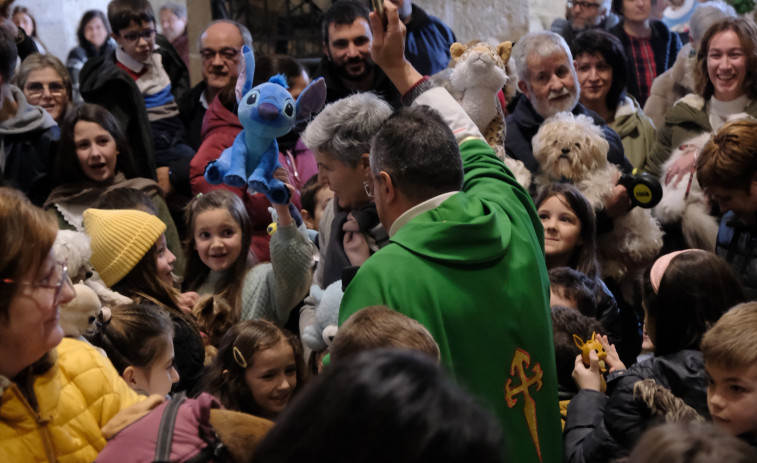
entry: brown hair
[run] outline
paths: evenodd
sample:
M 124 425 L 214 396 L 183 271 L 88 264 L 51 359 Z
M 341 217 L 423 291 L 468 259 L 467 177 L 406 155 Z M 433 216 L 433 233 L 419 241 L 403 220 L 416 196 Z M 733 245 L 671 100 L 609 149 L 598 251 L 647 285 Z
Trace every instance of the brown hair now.
M 712 462 L 747 463 L 757 461 L 757 454 L 746 442 L 729 434 L 721 428 L 710 423 L 685 423 L 666 424 L 652 428 L 645 432 L 635 446 L 625 463 L 708 463 Z
M 330 358 L 336 361 L 364 351 L 382 348 L 400 348 L 419 351 L 439 361 L 440 357 L 439 347 L 429 331 L 419 322 L 385 306 L 371 306 L 360 310 L 349 317 L 340 327 L 330 348 Z
M 251 367 L 256 353 L 273 347 L 283 340 L 287 341 L 293 350 L 296 367 L 297 384 L 294 391 L 295 395 L 302 386 L 306 378 L 306 370 L 301 345 L 298 339 L 290 333 L 263 319 L 243 321 L 234 325 L 222 338 L 216 356 L 207 371 L 202 389 L 218 398 L 222 405 L 228 409 L 260 416 L 263 411 L 255 401 L 245 379 L 245 372 L 247 368 Z M 246 365 L 242 366 L 238 360 L 240 355 Z
M 17 295 L 22 281 L 35 278 L 46 260 L 57 235 L 57 227 L 55 221 L 41 209 L 36 207 L 18 190 L 0 186 L 0 220 L 3 230 L 0 234 L 0 323 L 8 323 L 9 309 L 12 301 Z
M 655 347 L 655 355 L 664 355 L 687 349 L 698 349 L 703 335 L 729 308 L 746 300 L 745 292 L 740 282 L 724 259 L 708 251 L 697 250 L 680 254 L 672 258 L 660 281 L 658 292 L 654 294 L 648 270 L 644 282 L 644 304 L 647 314 L 647 331 Z
M 735 306 L 723 315 L 703 337 L 701 348 L 705 362 L 719 365 L 725 368 L 738 368 L 757 365 L 757 302 L 747 302 Z
M 757 121 L 746 119 L 726 123 L 705 145 L 697 159 L 697 179 L 703 189 L 712 186 L 718 186 L 726 188 L 739 188 L 749 191 L 750 185 L 757 171 L 757 127 Z
M 103 349 L 120 375 L 129 366 L 144 368 L 150 367 L 157 358 L 163 354 L 163 337 L 167 335 L 169 339 L 173 339 L 173 326 L 167 313 L 151 302 L 146 301 L 139 304 L 130 304 L 113 308 L 109 318 L 101 312 L 97 319 L 95 331 L 90 335 L 84 335 L 92 344 Z
M 730 30 L 736 33 L 739 38 L 741 46 L 746 58 L 746 75 L 742 87 L 751 100 L 757 99 L 757 52 L 757 27 L 752 20 L 741 18 L 725 18 L 709 27 L 703 36 L 697 54 L 697 60 L 694 70 L 695 91 L 707 101 L 714 93 L 714 87 L 709 78 L 707 59 L 710 43 L 713 37 L 718 33 Z

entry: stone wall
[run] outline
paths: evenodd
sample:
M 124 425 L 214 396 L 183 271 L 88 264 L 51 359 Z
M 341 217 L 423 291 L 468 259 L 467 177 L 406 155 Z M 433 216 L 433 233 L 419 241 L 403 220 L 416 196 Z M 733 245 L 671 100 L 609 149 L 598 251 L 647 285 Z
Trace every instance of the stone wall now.
M 32 13 L 36 20 L 39 37 L 51 53 L 65 62 L 69 50 L 77 45 L 76 32 L 80 19 L 84 12 L 90 9 L 100 9 L 105 12 L 109 0 L 21 0 L 13 4 L 26 6 Z

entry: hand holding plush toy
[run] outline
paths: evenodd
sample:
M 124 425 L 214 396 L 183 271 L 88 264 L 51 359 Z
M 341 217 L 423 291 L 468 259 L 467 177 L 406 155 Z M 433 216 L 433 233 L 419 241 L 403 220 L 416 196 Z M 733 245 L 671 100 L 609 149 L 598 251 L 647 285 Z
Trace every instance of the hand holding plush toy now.
M 273 172 L 281 166 L 278 160 L 278 146 L 276 138 L 290 132 L 297 122 L 308 118 L 323 107 L 326 96 L 326 86 L 323 78 L 319 78 L 310 83 L 295 101 L 287 90 L 286 79 L 281 75 L 272 76 L 269 81 L 252 88 L 252 81 L 254 74 L 254 56 L 249 47 L 243 46 L 245 64 L 244 84 L 237 114 L 243 129 L 236 137 L 232 146 L 224 150 L 218 160 L 208 163 L 205 172 L 205 177 L 208 183 L 215 185 L 222 183 L 236 187 L 247 185 L 250 193 L 254 191 L 264 193 L 273 204 L 288 204 L 291 194 L 283 182 L 273 177 Z

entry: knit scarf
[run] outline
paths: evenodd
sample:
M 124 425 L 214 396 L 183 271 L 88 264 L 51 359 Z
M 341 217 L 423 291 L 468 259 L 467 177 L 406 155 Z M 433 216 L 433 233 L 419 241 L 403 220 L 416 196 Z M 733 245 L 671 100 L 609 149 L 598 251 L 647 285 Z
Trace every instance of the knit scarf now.
M 158 184 L 150 179 L 142 178 L 126 179 L 123 173 L 117 173 L 110 181 L 102 182 L 96 182 L 89 180 L 61 185 L 53 190 L 45 202 L 43 207 L 46 209 L 54 206 L 61 214 L 66 221 L 78 231 L 83 231 L 82 220 L 82 214 L 85 209 L 95 206 L 104 194 L 116 188 L 133 188 L 139 190 L 152 197 L 156 194 L 162 194 Z

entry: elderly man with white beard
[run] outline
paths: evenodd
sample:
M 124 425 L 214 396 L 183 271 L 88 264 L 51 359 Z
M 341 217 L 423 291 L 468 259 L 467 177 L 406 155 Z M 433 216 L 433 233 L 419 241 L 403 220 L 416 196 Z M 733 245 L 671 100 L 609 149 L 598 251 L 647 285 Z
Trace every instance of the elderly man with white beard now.
M 518 95 L 513 112 L 506 119 L 507 130 L 505 144 L 507 155 L 522 161 L 533 174 L 538 170 L 538 161 L 533 157 L 531 140 L 544 120 L 560 112 L 570 111 L 574 114 L 584 114 L 593 118 L 594 122 L 602 127 L 605 138 L 609 143 L 608 161 L 618 165 L 625 173 L 630 173 L 632 169 L 630 162 L 625 158 L 620 138 L 597 114 L 587 109 L 579 103 L 580 90 L 571 52 L 563 38 L 557 33 L 542 31 L 527 34 L 516 43 L 512 54 L 519 77 L 518 87 L 522 95 Z

